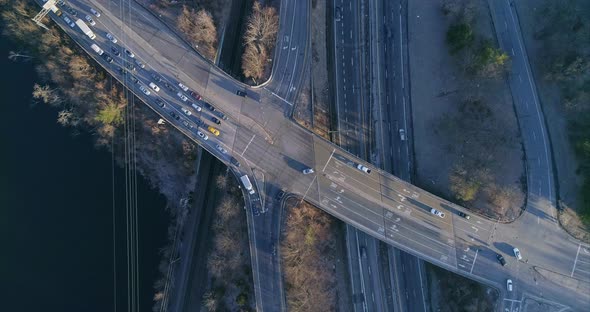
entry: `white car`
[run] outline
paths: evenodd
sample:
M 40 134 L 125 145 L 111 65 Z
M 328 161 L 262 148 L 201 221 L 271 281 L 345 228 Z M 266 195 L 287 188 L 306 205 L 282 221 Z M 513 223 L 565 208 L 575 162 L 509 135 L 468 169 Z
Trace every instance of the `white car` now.
M 522 260 L 522 257 L 520 252 L 518 248 L 514 248 L 513 250 L 514 254 L 517 259 L 518 260 Z
M 159 92 L 160 90 L 160 89 L 155 83 L 151 82 L 149 83 L 150 89 L 151 87 L 154 91 Z
M 202 138 L 204 140 L 208 140 L 208 136 L 200 131 L 197 131 L 198 136 Z
M 191 103 L 191 106 L 198 112 L 199 112 L 203 109 L 201 107 L 194 103 Z
M 371 170 L 365 166 L 361 164 L 358 164 L 357 166 L 357 170 L 358 169 L 368 174 L 372 173 L 371 172 Z
M 90 8 L 90 12 L 97 17 L 100 17 L 101 15 L 99 12 L 92 8 Z
M 216 147 L 221 153 L 226 154 L 227 152 L 227 150 L 223 148 L 223 147 L 218 144 L 217 143 Z
M 512 292 L 513 288 L 513 283 L 511 279 L 507 279 L 507 290 L 510 292 Z
M 111 34 L 109 33 L 107 33 L 106 36 L 112 43 L 117 43 L 118 40 Z
M 93 19 L 92 19 L 90 15 L 86 15 L 85 18 L 89 23 L 90 25 L 95 26 L 96 24 Z
M 314 170 L 311 168 L 307 168 L 303 170 L 302 173 L 306 175 L 309 174 L 314 173 Z
M 146 95 L 150 95 L 151 93 L 148 89 L 143 86 L 140 86 L 139 89 Z
M 188 116 L 192 115 L 192 113 L 187 109 L 183 107 L 182 109 L 181 107 L 182 112 Z
M 403 141 L 405 141 L 406 140 L 405 129 L 399 129 L 400 140 Z
M 178 85 L 183 91 L 187 92 L 189 90 L 188 87 L 183 84 L 179 82 Z
M 185 95 L 180 92 L 178 92 L 177 95 L 182 101 L 186 102 L 188 99 Z
M 445 217 L 445 213 L 437 210 L 433 208 L 432 208 L 430 212 L 435 215 L 440 216 L 438 217 L 443 218 Z

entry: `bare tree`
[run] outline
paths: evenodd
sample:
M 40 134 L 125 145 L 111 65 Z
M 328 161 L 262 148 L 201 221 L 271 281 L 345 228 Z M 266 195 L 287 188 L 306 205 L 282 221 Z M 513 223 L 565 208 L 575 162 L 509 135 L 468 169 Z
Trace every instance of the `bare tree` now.
M 34 99 L 41 100 L 43 103 L 53 105 L 58 103 L 61 102 L 60 98 L 55 89 L 52 89 L 47 85 L 42 86 L 36 83 L 35 83 L 33 87 L 33 91 L 32 94 Z
M 278 16 L 275 9 L 271 7 L 263 7 L 257 0 L 253 6 L 253 10 L 248 20 L 247 27 L 244 37 L 244 41 L 245 49 L 242 58 L 242 68 L 243 74 L 246 78 L 250 78 L 256 81 L 263 77 L 266 64 L 267 66 L 268 53 L 273 50 L 278 30 Z
M 248 45 L 246 48 L 242 57 L 242 67 L 243 75 L 248 78 L 252 78 L 255 82 L 256 81 L 262 78 L 264 74 L 264 70 L 266 62 L 267 57 L 265 48 L 262 48 L 259 52 L 254 45 Z
M 216 299 L 214 294 L 211 292 L 206 292 L 203 296 L 203 304 L 207 310 L 208 311 L 216 311 L 217 309 L 218 304 L 218 300 Z
M 187 37 L 199 52 L 212 61 L 215 57 L 217 45 L 217 31 L 212 17 L 210 13 L 203 9 L 196 11 L 185 6 L 183 6 L 182 12 L 177 21 L 177 26 Z

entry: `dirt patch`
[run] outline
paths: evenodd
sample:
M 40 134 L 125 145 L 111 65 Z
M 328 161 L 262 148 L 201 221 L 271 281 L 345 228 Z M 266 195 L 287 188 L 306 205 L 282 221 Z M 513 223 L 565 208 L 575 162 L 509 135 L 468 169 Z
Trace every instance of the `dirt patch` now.
M 329 61 L 328 52 L 333 50 L 328 44 L 327 37 L 330 33 L 326 17 L 329 12 L 326 0 L 313 0 L 311 4 L 311 35 L 312 39 L 311 52 L 311 66 L 307 74 L 309 78 L 304 81 L 310 81 L 310 84 L 303 89 L 295 107 L 293 118 L 300 124 L 326 139 L 330 139 L 329 132 L 331 124 L 330 116 L 332 101 L 328 65 Z
M 442 4 L 450 2 L 466 8 L 460 13 L 471 16 L 468 20 L 477 42 L 481 43 L 478 49 L 497 45 L 486 0 L 455 0 L 451 1 L 409 1 L 410 69 L 414 135 L 415 139 L 416 185 L 443 197 L 456 201 L 476 212 L 495 219 L 512 220 L 518 216 L 524 204 L 524 170 L 523 155 L 518 126 L 508 85 L 504 79 L 485 77 L 492 76 L 486 66 L 473 71 L 473 66 L 465 66 L 465 61 L 453 54 L 446 41 L 448 28 L 457 22 L 457 17 L 443 10 Z
M 499 293 L 497 290 L 443 269 L 433 265 L 426 263 L 426 268 L 428 288 L 430 295 L 430 303 L 432 311 L 447 312 L 455 311 L 474 312 L 496 311 L 498 303 Z
M 336 311 L 338 292 L 335 272 L 336 264 L 336 239 L 337 223 L 333 217 L 308 203 L 292 198 L 285 203 L 286 223 L 282 228 L 281 247 L 282 268 L 288 309 L 292 311 Z
M 567 1 L 558 4 L 547 1 L 521 0 L 515 3 L 528 56 L 535 79 L 541 104 L 543 108 L 552 145 L 558 185 L 559 205 L 562 210 L 559 215 L 561 225 L 572 235 L 586 242 L 590 242 L 590 222 L 583 223 L 578 216 L 578 212 L 584 209 L 588 211 L 589 202 L 580 195 L 589 192 L 589 187 L 584 192 L 584 174 L 588 185 L 588 162 L 589 156 L 576 157 L 576 142 L 583 142 L 583 137 L 576 133 L 574 123 L 579 122 L 585 126 L 586 138 L 590 121 L 590 110 L 587 93 L 590 92 L 587 83 L 590 78 L 587 63 L 589 59 L 590 42 L 589 38 L 590 26 L 590 3 L 586 1 Z M 580 56 L 583 63 L 576 63 L 574 56 Z

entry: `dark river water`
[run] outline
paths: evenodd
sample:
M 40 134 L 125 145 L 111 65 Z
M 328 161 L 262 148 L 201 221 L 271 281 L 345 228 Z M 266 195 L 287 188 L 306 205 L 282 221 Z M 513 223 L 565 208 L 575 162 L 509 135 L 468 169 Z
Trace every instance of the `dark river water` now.
M 92 136 L 86 133 L 75 135 L 73 130 L 64 128 L 56 123 L 57 110 L 42 104 L 32 105 L 32 87 L 37 78 L 31 63 L 14 63 L 7 59 L 9 51 L 17 48 L 0 36 L 0 293 L 1 311 L 13 312 L 72 311 L 126 311 L 128 299 L 125 220 L 125 188 L 124 169 L 113 167 L 111 153 L 94 147 Z M 139 308 L 135 311 L 151 311 L 153 294 L 152 285 L 157 276 L 158 251 L 165 243 L 168 215 L 164 212 L 165 200 L 139 176 L 137 186 L 139 218 Z M 113 241 L 113 206 L 115 207 L 116 239 Z M 114 267 L 118 276 L 114 284 Z M 117 261 L 113 266 L 114 250 Z

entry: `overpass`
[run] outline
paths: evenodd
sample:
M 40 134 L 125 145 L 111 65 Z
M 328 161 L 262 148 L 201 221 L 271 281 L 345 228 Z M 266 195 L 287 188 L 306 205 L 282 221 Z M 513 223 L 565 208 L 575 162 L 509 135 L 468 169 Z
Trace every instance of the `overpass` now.
M 506 278 L 513 278 L 516 292 L 505 293 L 504 306 L 522 306 L 529 297 L 564 309 L 583 310 L 589 305 L 590 248 L 572 239 L 560 229 L 555 218 L 554 199 L 541 196 L 529 197 L 526 211 L 520 219 L 510 224 L 501 224 L 476 215 L 467 220 L 458 216 L 458 212 L 468 212 L 464 208 L 422 190 L 370 165 L 294 123 L 290 117 L 292 106 L 274 91 L 290 97 L 295 83 L 279 83 L 275 91 L 272 83 L 263 88 L 250 88 L 235 80 L 201 57 L 183 41 L 142 8 L 131 1 L 87 0 L 69 2 L 86 16 L 89 5 L 103 12 L 93 29 L 98 36 L 93 42 L 76 28 L 71 28 L 60 18 L 51 15 L 61 27 L 101 65 L 140 97 L 155 111 L 186 135 L 227 164 L 235 157 L 242 165 L 237 169 L 253 177 L 264 175 L 264 181 L 254 181 L 262 200 L 278 189 L 284 189 L 303 198 L 336 217 L 389 244 L 449 270 L 496 286 L 502 290 Z M 130 75 L 135 76 L 145 87 L 155 74 L 174 87 L 179 81 L 201 94 L 205 100 L 230 118 L 219 126 L 220 136 L 209 135 L 209 141 L 199 137 L 197 131 L 205 132 L 207 124 L 215 126 L 210 120 L 215 113 L 204 109 L 187 117 L 180 110 L 191 106 L 177 98 L 175 90 L 164 89 L 146 96 L 138 91 L 138 84 L 130 83 Z M 118 70 L 133 60 L 123 54 L 113 63 L 108 63 L 90 49 L 90 43 L 96 43 L 108 52 L 110 47 L 130 49 L 147 67 L 122 76 Z M 510 255 L 513 246 L 520 249 L 526 261 L 517 261 Z M 497 253 L 502 253 L 510 265 L 501 267 L 495 259 Z M 446 215 L 443 219 L 430 213 L 431 208 L 443 211 Z M 120 39 L 116 45 L 104 36 L 108 32 Z M 358 163 L 371 168 L 371 174 L 356 169 Z M 315 174 L 304 175 L 301 170 L 314 167 Z M 236 95 L 236 90 L 246 90 L 247 98 Z M 156 98 L 168 104 L 164 107 L 156 105 Z M 297 70 L 297 64 L 281 70 Z M 229 151 L 222 154 L 218 145 Z M 173 118 L 171 113 L 181 117 Z

